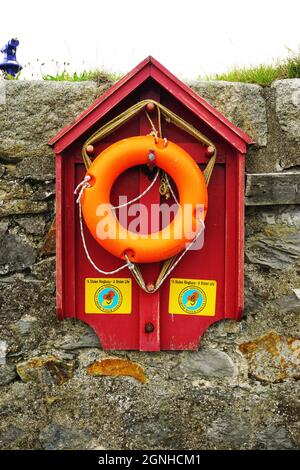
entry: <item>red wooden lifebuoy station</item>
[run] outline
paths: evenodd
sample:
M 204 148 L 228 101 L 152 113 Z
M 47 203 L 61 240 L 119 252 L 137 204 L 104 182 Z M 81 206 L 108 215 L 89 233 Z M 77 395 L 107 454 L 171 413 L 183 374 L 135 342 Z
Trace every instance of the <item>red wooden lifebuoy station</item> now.
M 240 319 L 243 311 L 244 253 L 244 167 L 247 145 L 252 144 L 252 139 L 154 59 L 148 57 L 101 96 L 70 125 L 61 130 L 49 143 L 54 149 L 56 157 L 57 308 L 58 319 L 73 317 L 90 324 L 99 336 L 102 347 L 107 350 L 127 350 L 134 349 L 146 351 L 196 349 L 202 335 L 211 324 L 222 319 Z M 116 150 L 124 148 L 110 145 L 119 142 L 141 142 L 128 137 L 149 135 L 151 130 L 153 139 L 148 155 L 150 165 L 132 165 L 130 151 L 119 158 L 129 163 L 115 181 L 110 192 L 110 203 L 116 207 L 121 194 L 131 200 L 144 193 L 139 202 L 149 207 L 166 201 L 162 187 L 167 181 L 161 176 L 154 179 L 155 162 L 161 158 L 157 145 L 162 151 L 170 142 L 168 158 L 172 159 L 172 149 L 178 149 L 195 174 L 204 169 L 214 154 L 208 189 L 208 208 L 201 248 L 187 250 L 170 272 L 159 286 L 155 283 L 162 269 L 162 261 L 141 263 L 136 270 L 131 250 L 118 257 L 106 250 L 87 227 L 87 208 L 92 195 L 97 198 L 96 188 L 102 188 L 118 162 L 118 157 L 113 166 L 99 160 L 116 154 Z M 173 174 L 167 188 L 176 199 L 175 179 Z M 96 187 L 92 181 L 97 167 L 101 168 Z M 169 161 L 170 172 L 176 166 L 177 158 Z M 189 171 L 179 177 L 186 179 L 185 185 L 189 185 Z M 115 125 L 116 120 L 124 115 L 123 124 Z M 110 132 L 97 132 L 108 124 Z M 98 266 L 105 271 L 114 274 L 100 274 Z M 126 257 L 128 265 L 115 272 L 123 264 Z M 141 161 L 135 148 L 135 162 Z M 155 133 L 155 127 L 160 129 L 159 138 Z M 74 195 L 76 186 L 80 194 Z M 103 138 L 95 138 L 95 133 Z

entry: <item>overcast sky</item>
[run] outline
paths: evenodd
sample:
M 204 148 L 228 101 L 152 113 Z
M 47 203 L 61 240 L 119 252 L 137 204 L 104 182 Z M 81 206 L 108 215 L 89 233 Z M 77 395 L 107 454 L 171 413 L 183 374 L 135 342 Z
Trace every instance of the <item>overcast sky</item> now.
M 0 12 L 0 46 L 13 36 L 20 40 L 18 59 L 23 65 L 30 63 L 25 69 L 26 75 L 39 73 L 39 63 L 44 62 L 43 72 L 54 72 L 56 60 L 62 70 L 64 62 L 71 62 L 70 70 L 81 70 L 85 68 L 100 68 L 123 73 L 128 71 L 150 54 L 181 78 L 194 78 L 198 76 L 226 71 L 235 65 L 270 63 L 273 59 L 287 56 L 287 47 L 295 51 L 299 50 L 300 42 L 299 26 L 300 16 L 300 0 L 271 1 L 267 0 L 127 0 L 82 0 L 51 0 L 47 1 L 15 0 L 8 5 L 2 4 Z

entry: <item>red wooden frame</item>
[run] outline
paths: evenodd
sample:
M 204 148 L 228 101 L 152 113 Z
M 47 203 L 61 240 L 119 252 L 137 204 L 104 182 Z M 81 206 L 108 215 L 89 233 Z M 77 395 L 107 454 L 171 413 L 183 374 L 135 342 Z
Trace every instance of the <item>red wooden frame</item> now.
M 244 158 L 248 145 L 253 143 L 250 137 L 234 125 L 208 103 L 175 77 L 152 57 L 148 57 L 84 111 L 72 124 L 63 129 L 49 141 L 56 154 L 56 220 L 57 242 L 57 318 L 75 317 L 89 323 L 97 332 L 105 349 L 136 349 L 152 351 L 163 349 L 195 349 L 199 343 L 199 338 L 210 324 L 223 318 L 240 319 L 243 306 L 244 211 Z M 78 220 L 73 194 L 74 188 L 84 173 L 80 155 L 82 143 L 90 133 L 129 105 L 143 98 L 163 99 L 164 104 L 183 114 L 216 142 L 218 150 L 217 165 L 209 189 L 211 202 L 222 221 L 214 221 L 213 215 L 208 216 L 207 228 L 210 238 L 198 257 L 205 265 L 204 271 L 198 275 L 190 267 L 192 258 L 189 253 L 181 266 L 177 267 L 172 277 L 187 277 L 202 278 L 219 276 L 216 317 L 208 317 L 189 317 L 188 329 L 185 322 L 186 317 L 176 315 L 176 322 L 167 311 L 168 295 L 168 279 L 158 293 L 148 295 L 133 284 L 134 312 L 129 316 L 114 315 L 108 318 L 101 315 L 84 315 L 82 284 L 85 276 L 100 277 L 96 272 L 85 265 L 78 233 Z M 208 162 L 204 147 L 175 129 L 168 128 L 170 135 L 191 154 L 200 166 Z M 127 135 L 144 134 L 150 131 L 147 122 L 143 114 L 112 138 L 116 140 Z M 161 267 L 157 264 L 142 267 L 146 282 L 154 282 Z M 95 251 L 96 256 L 109 263 L 111 268 L 117 267 L 119 260 L 113 259 L 101 251 Z M 158 191 L 156 186 L 144 199 L 144 203 L 158 202 Z M 137 189 L 142 190 L 148 183 L 147 178 L 141 174 L 136 179 Z M 110 143 L 111 139 L 95 146 L 98 153 Z M 145 323 L 152 323 L 155 330 L 151 333 L 146 333 Z M 213 184 L 215 177 L 221 192 L 217 194 Z M 212 229 L 219 224 L 219 235 Z M 130 277 L 127 271 L 119 277 Z M 216 259 L 214 269 L 213 256 L 223 259 Z M 214 249 L 212 239 L 218 247 Z

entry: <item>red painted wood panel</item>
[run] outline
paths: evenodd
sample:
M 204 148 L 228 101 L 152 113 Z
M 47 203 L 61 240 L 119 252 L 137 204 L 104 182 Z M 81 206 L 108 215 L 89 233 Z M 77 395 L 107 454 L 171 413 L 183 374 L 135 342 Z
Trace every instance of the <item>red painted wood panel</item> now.
M 64 168 L 64 161 L 61 155 L 59 153 L 56 157 L 56 309 L 57 317 L 61 320 L 65 317 L 64 298 L 64 290 L 63 286 L 64 272 L 64 241 L 63 234 L 64 232 L 63 215 L 64 208 L 63 191 L 65 175 Z
M 140 333 L 139 350 L 154 351 L 160 350 L 160 291 L 150 294 L 140 289 L 139 294 L 139 301 Z M 146 284 L 154 284 L 160 272 L 160 263 L 154 263 L 150 265 L 145 264 L 141 269 Z M 151 189 L 139 202 L 151 208 L 151 204 L 159 204 L 160 200 L 159 187 L 159 180 Z M 141 91 L 140 99 L 154 99 L 160 102 L 160 95 L 158 87 L 153 86 L 151 90 Z M 151 128 L 144 112 L 140 116 L 140 135 L 145 135 L 149 133 Z M 149 186 L 150 181 L 146 174 L 140 171 L 140 194 Z M 157 128 L 156 112 L 150 116 L 154 121 Z M 148 215 L 148 225 L 151 226 L 151 217 Z M 153 331 L 147 331 L 147 327 L 153 329 Z
M 133 279 L 132 282 L 132 311 L 130 315 L 121 315 L 85 314 L 85 278 L 130 278 L 131 274 L 127 268 L 114 275 L 103 275 L 97 272 L 90 264 L 86 257 L 82 243 L 79 228 L 78 211 L 76 211 L 76 257 L 77 261 L 76 270 L 76 317 L 90 324 L 98 334 L 101 344 L 104 349 L 138 349 L 139 345 L 139 288 Z M 85 227 L 85 235 L 87 244 L 91 257 L 97 266 L 106 271 L 113 270 L 125 263 L 124 261 L 116 258 L 105 250 L 99 245 Z M 139 189 L 139 174 L 138 170 L 134 169 L 127 172 L 119 178 L 117 184 L 114 185 L 112 199 L 114 205 L 117 201 L 116 194 L 127 194 L 129 198 L 133 198 L 137 193 Z M 76 180 L 80 183 L 85 173 L 83 165 L 76 165 Z
M 204 247 L 200 250 L 194 250 L 187 253 L 180 263 L 171 274 L 161 289 L 162 304 L 161 313 L 161 349 L 193 349 L 197 348 L 201 337 L 209 325 L 214 322 L 224 318 L 225 267 L 224 256 L 225 214 L 225 193 L 224 189 L 225 177 L 225 170 L 224 165 L 216 165 L 209 187 L 209 208 L 205 224 L 204 241 Z M 168 311 L 170 278 L 179 278 L 209 280 L 217 281 L 216 315 L 212 317 L 191 316 L 183 315 L 171 315 Z
M 150 79 L 145 82 L 138 80 L 129 95 L 124 92 L 119 96 L 109 95 L 110 101 L 105 102 L 99 111 L 98 120 L 94 117 L 86 124 L 85 133 L 76 141 L 76 126 L 64 136 L 64 145 L 68 146 L 62 155 L 57 155 L 57 307 L 58 318 L 75 317 L 91 325 L 99 336 L 104 349 L 138 349 L 152 351 L 163 349 L 197 349 L 201 337 L 210 324 L 224 318 L 240 318 L 243 306 L 243 280 L 244 158 L 218 134 L 218 126 L 215 131 L 198 117 L 195 109 L 180 102 L 180 95 L 175 83 L 172 90 L 159 86 Z M 103 277 L 90 264 L 84 252 L 79 229 L 78 209 L 73 192 L 76 185 L 83 179 L 85 172 L 80 155 L 83 140 L 98 127 L 140 99 L 148 97 L 155 98 L 193 124 L 217 143 L 218 159 L 209 187 L 209 207 L 202 250 L 189 252 L 172 273 L 170 277 L 192 279 L 215 280 L 217 284 L 216 315 L 211 317 L 172 315 L 168 312 L 170 278 L 166 280 L 157 294 L 145 294 L 132 279 L 132 311 L 130 315 L 109 314 L 111 315 L 85 314 L 85 279 L 89 277 Z M 141 169 L 134 168 L 127 171 L 116 182 L 112 191 L 112 203 L 116 203 L 118 194 L 128 195 L 129 200 L 141 192 L 149 183 L 149 179 Z M 206 149 L 187 134 L 166 123 L 163 126 L 164 136 L 184 147 L 202 168 L 207 162 Z M 148 133 L 150 128 L 142 113 L 96 146 L 95 156 L 113 142 L 128 136 Z M 85 228 L 86 241 L 93 261 L 105 270 L 113 270 L 124 262 L 105 252 Z M 160 270 L 160 263 L 140 267 L 147 282 L 154 283 Z M 140 201 L 147 204 L 159 202 L 158 184 Z M 132 278 L 130 271 L 126 269 L 111 277 Z M 145 333 L 145 323 L 154 323 L 153 333 Z

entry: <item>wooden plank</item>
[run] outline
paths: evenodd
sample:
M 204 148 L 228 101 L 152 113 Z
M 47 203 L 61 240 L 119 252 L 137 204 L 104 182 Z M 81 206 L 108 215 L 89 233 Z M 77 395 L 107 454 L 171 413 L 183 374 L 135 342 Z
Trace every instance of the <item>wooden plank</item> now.
M 197 163 L 202 164 L 208 164 L 209 158 L 206 153 L 206 148 L 199 143 L 181 142 L 175 142 L 194 158 Z M 225 151 L 221 152 L 218 151 L 217 159 L 215 164 L 225 164 Z M 108 147 L 112 142 L 107 142 L 103 143 L 97 143 L 97 150 L 98 154 Z M 82 164 L 82 158 L 81 154 L 74 156 L 75 164 Z M 92 159 L 93 161 L 93 156 Z
M 300 174 L 299 170 L 294 172 L 278 173 L 259 173 L 247 174 L 246 177 L 245 205 L 248 206 L 273 205 L 298 204 L 300 203 Z
M 238 197 L 237 178 L 236 167 L 236 155 L 228 154 L 226 162 L 225 197 L 225 281 L 224 318 L 235 318 L 236 314 L 237 299 L 236 298 L 237 285 L 238 259 L 238 221 L 237 219 Z
M 159 290 L 152 294 L 147 293 L 140 289 L 139 296 L 139 349 L 142 351 L 156 351 L 160 350 L 160 294 Z M 153 263 L 141 265 L 141 270 L 146 283 L 154 284 L 160 272 L 160 263 Z M 160 204 L 159 184 L 157 181 L 153 188 L 142 198 L 141 202 L 150 208 L 152 204 Z M 144 135 L 149 133 L 149 123 L 144 113 L 140 114 L 140 134 Z M 151 98 L 160 101 L 160 97 L 159 90 L 151 89 L 149 91 L 142 93 L 140 99 Z M 140 192 L 143 192 L 149 185 L 149 180 L 141 170 L 140 175 Z M 156 113 L 151 117 L 155 118 Z
M 72 153 L 68 150 L 66 154 L 61 157 L 65 159 L 65 176 L 63 184 L 64 192 L 63 200 L 64 204 L 63 225 L 64 273 L 63 279 L 64 285 L 64 308 L 65 314 L 69 317 L 76 317 L 76 309 L 75 305 L 76 301 L 75 296 L 76 295 L 75 288 L 75 224 L 75 205 L 77 207 L 74 191 L 75 187 L 75 165 Z
M 62 189 L 64 176 L 63 165 L 64 167 L 64 162 L 60 153 L 56 157 L 56 310 L 57 316 L 61 321 L 64 317 L 63 286 L 63 232 L 64 228 L 63 221 L 63 206 L 62 202 L 63 193 Z

